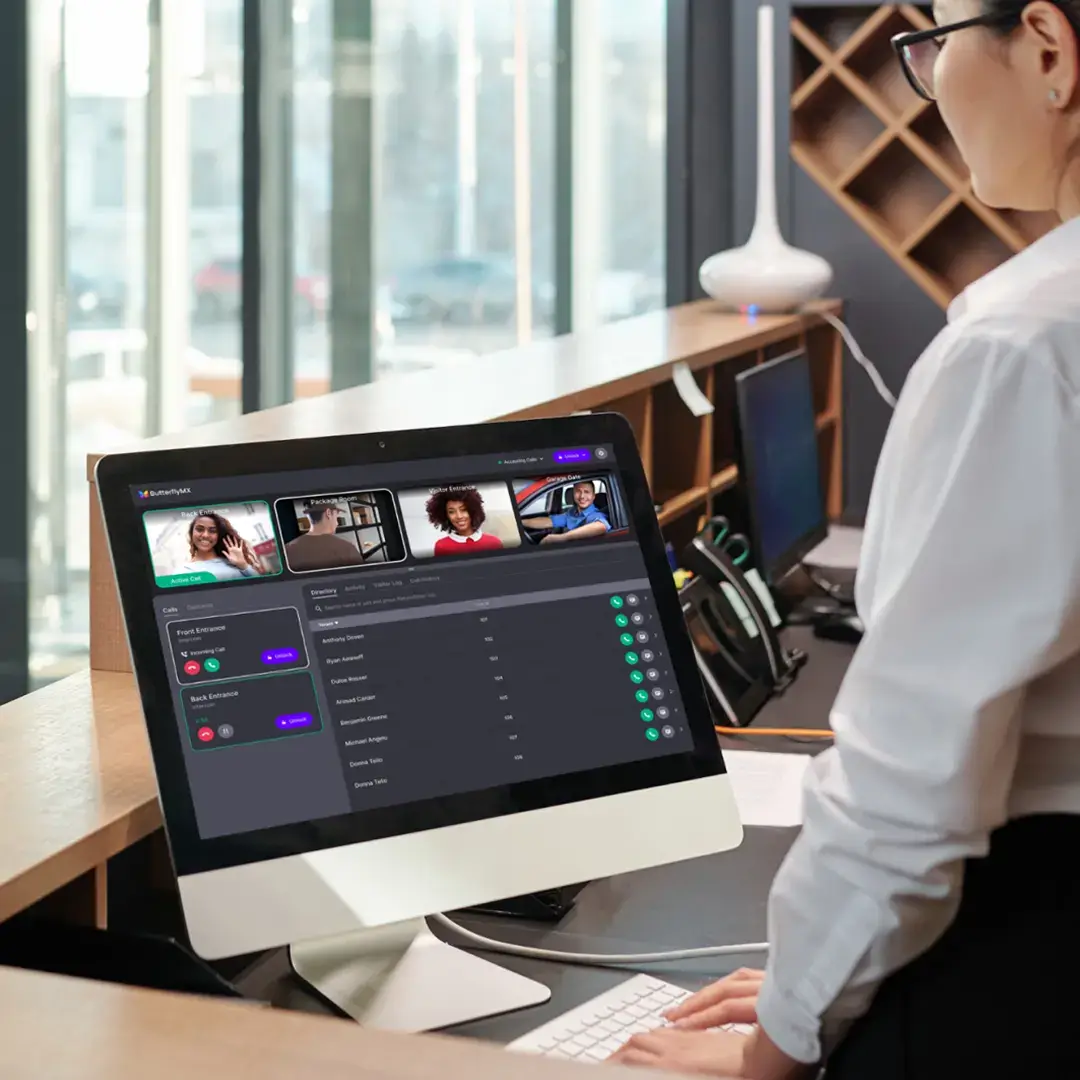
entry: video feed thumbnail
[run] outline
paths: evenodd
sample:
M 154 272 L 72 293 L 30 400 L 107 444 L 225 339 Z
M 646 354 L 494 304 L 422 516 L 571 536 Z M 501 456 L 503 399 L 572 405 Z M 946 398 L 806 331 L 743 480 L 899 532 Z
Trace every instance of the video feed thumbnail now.
M 422 558 L 463 555 L 517 548 L 521 542 L 509 489 L 504 483 L 465 483 L 399 493 L 403 521 L 414 557 Z
M 178 587 L 253 579 L 281 574 L 281 557 L 273 526 L 269 505 L 264 501 L 148 511 L 143 514 L 143 521 L 155 577 L 158 587 Z
M 404 542 L 392 494 L 387 489 L 315 495 L 277 500 L 276 508 L 287 568 L 296 573 L 308 573 L 398 562 L 405 558 Z
M 546 546 L 629 535 L 628 508 L 613 474 L 609 472 L 586 473 L 542 476 L 513 481 L 515 503 L 527 544 Z

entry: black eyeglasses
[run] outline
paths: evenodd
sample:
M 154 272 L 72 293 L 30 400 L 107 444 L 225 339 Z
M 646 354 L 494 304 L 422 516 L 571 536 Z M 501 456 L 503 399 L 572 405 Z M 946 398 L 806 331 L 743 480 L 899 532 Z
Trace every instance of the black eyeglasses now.
M 935 66 L 946 36 L 958 31 L 978 26 L 994 26 L 1012 23 L 1019 25 L 1020 17 L 1014 13 L 1006 16 L 981 16 L 958 22 L 934 27 L 926 30 L 901 33 L 890 38 L 892 45 L 900 60 L 905 76 L 915 91 L 927 101 L 935 101 Z

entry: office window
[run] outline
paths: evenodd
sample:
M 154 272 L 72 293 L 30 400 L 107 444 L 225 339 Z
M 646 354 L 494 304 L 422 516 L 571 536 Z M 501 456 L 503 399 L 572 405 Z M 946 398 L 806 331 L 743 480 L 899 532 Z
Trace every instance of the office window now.
M 573 237 L 574 325 L 578 330 L 665 306 L 666 41 L 666 0 L 594 0 L 573 5 L 574 21 L 573 151 L 574 233 Z
M 189 318 L 185 425 L 190 426 L 240 413 L 241 344 L 242 162 L 242 25 L 244 0 L 172 0 L 190 42 L 183 59 L 184 93 L 187 99 L 187 156 L 190 166 L 190 188 L 183 208 L 187 216 L 187 271 Z
M 354 322 L 341 323 L 332 298 L 348 298 L 349 283 L 332 281 L 334 223 L 349 195 L 333 192 L 334 154 L 355 153 L 355 169 L 370 173 L 372 204 L 350 229 L 350 241 L 369 244 L 371 375 L 379 378 L 426 368 L 552 334 L 553 303 L 554 0 L 365 0 L 370 38 L 370 142 L 333 142 L 336 104 L 356 91 L 336 63 L 335 37 L 350 32 L 333 0 L 300 0 L 294 6 L 295 121 L 293 226 L 297 305 L 294 358 L 297 396 L 320 392 L 330 382 L 335 333 L 353 333 Z
M 81 103 L 85 108 L 76 112 L 78 119 L 86 121 L 87 132 L 93 141 L 92 174 L 93 184 L 93 207 L 103 210 L 124 209 L 126 186 L 125 170 L 128 138 L 128 126 L 124 113 L 124 102 L 114 99 L 84 99 Z
M 30 134 L 45 147 L 38 160 L 53 158 L 59 137 L 59 180 L 47 197 L 48 237 L 31 236 L 39 260 L 52 253 L 48 277 L 54 295 L 37 295 L 35 316 L 51 323 L 51 347 L 34 360 L 49 368 L 37 381 L 31 409 L 31 524 L 34 552 L 31 573 L 31 674 L 39 684 L 85 666 L 88 647 L 89 512 L 86 455 L 123 449 L 163 430 L 175 430 L 238 412 L 240 365 L 238 293 L 229 274 L 209 270 L 218 259 L 237 260 L 240 250 L 240 26 L 242 0 L 162 0 L 158 6 L 174 32 L 163 47 L 174 50 L 176 82 L 161 91 L 188 108 L 154 114 L 152 77 L 161 57 L 152 55 L 149 0 L 62 0 L 62 34 L 58 32 L 59 99 L 50 103 L 59 122 Z M 155 332 L 153 298 L 169 314 Z M 170 185 L 165 202 L 159 201 L 165 179 Z M 223 41 L 213 37 L 231 26 Z
M 53 259 L 52 275 L 38 273 L 31 429 L 33 546 L 32 665 L 39 682 L 84 665 L 88 646 L 88 513 L 85 456 L 135 445 L 145 437 L 235 415 L 241 404 L 243 318 L 259 325 L 275 312 L 242 311 L 244 105 L 285 88 L 287 107 L 259 126 L 265 149 L 285 151 L 260 162 L 262 207 L 277 207 L 263 222 L 261 261 L 265 285 L 278 263 L 277 295 L 288 300 L 279 398 L 306 396 L 373 378 L 390 378 L 553 335 L 559 303 L 572 293 L 572 328 L 581 329 L 660 306 L 664 293 L 665 0 L 58 0 L 35 8 L 37 18 L 62 16 L 55 72 L 37 71 L 35 84 L 55 94 L 52 128 L 33 132 L 38 177 L 55 167 L 58 181 L 33 189 L 48 205 L 48 228 L 35 224 L 38 259 Z M 244 86 L 245 14 L 262 13 L 262 87 Z M 561 236 L 556 191 L 569 192 L 573 233 Z M 557 40 L 572 12 L 572 62 L 564 58 Z M 256 360 L 261 374 L 278 344 L 265 333 Z M 567 84 L 573 89 L 569 118 L 556 107 Z M 570 265 L 571 282 L 557 282 L 556 267 Z M 151 34 L 150 20 L 160 18 L 169 31 Z

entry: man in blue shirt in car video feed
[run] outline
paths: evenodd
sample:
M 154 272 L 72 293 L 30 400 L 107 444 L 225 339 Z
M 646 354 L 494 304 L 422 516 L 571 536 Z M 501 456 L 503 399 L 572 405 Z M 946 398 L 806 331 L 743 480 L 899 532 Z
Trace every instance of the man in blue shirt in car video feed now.
M 546 518 L 540 517 L 527 519 L 527 525 L 536 528 L 552 528 L 564 531 L 546 535 L 541 541 L 541 545 L 546 545 L 601 536 L 608 532 L 611 527 L 607 518 L 595 505 L 596 491 L 594 482 L 590 480 L 581 480 L 574 485 L 572 497 L 574 505 L 573 509 Z

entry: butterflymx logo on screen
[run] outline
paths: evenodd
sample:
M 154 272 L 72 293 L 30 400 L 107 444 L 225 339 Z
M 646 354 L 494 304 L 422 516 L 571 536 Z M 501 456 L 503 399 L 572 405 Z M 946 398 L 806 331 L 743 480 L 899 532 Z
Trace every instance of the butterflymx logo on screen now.
M 183 487 L 181 488 L 159 489 L 138 489 L 137 494 L 138 500 L 146 500 L 166 497 L 170 498 L 191 495 L 191 487 Z

